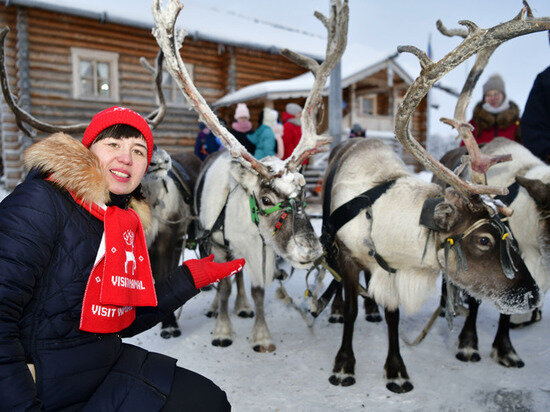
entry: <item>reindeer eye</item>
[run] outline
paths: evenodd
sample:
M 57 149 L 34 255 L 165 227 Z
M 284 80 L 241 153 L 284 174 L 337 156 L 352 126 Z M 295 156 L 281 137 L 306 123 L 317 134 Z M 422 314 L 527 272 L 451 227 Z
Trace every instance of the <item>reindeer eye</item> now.
M 273 204 L 269 198 L 265 196 L 264 195 L 261 199 L 263 205 L 265 206 L 269 206 L 273 205 Z
M 489 243 L 490 245 L 490 239 L 487 237 L 481 237 L 479 241 L 480 244 L 484 246 L 488 245 Z

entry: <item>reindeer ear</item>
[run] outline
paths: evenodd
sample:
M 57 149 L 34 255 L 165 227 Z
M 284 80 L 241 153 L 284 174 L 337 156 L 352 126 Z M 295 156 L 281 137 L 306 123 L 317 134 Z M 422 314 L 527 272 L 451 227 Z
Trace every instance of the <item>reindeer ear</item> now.
M 436 225 L 441 231 L 448 232 L 455 226 L 458 221 L 459 214 L 457 209 L 455 205 L 447 201 L 445 201 L 438 204 L 434 209 L 434 213 L 433 218 Z
M 544 183 L 538 179 L 532 179 L 526 178 L 522 176 L 516 176 L 516 182 L 521 186 L 525 188 L 529 194 L 534 200 L 540 210 L 550 210 L 550 184 Z
M 258 182 L 258 177 L 257 173 L 243 166 L 240 162 L 236 161 L 230 161 L 230 171 L 231 175 L 249 194 L 253 192 Z

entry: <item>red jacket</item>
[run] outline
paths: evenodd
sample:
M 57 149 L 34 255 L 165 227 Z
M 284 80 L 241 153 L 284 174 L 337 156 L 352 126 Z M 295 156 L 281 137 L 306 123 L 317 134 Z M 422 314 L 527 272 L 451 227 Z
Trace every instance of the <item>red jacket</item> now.
M 282 113 L 283 129 L 283 133 L 282 137 L 284 145 L 284 151 L 283 160 L 287 159 L 291 155 L 295 148 L 298 144 L 301 138 L 302 133 L 301 126 L 297 125 L 290 121 L 296 117 L 285 111 Z
M 495 114 L 490 113 L 482 107 L 482 101 L 475 106 L 472 120 L 470 122 L 474 128 L 473 134 L 478 144 L 483 144 L 488 143 L 496 137 L 504 137 L 517 142 L 521 143 L 519 123 L 519 108 L 514 102 L 510 102 L 510 107 L 501 113 Z

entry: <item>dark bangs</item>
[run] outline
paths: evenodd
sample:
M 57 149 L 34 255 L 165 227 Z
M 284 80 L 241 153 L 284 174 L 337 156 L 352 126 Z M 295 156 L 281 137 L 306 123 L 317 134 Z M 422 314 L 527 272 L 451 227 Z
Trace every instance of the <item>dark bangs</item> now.
M 98 134 L 94 141 L 94 143 L 108 137 L 118 139 L 127 138 L 131 137 L 144 138 L 143 134 L 139 130 L 132 126 L 125 124 L 115 124 L 105 129 Z

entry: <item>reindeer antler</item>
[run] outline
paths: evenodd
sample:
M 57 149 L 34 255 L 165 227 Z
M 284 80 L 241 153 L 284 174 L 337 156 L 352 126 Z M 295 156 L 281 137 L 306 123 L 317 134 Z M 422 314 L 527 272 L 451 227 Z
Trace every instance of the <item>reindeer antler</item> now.
M 13 94 L 10 88 L 5 63 L 5 58 L 4 47 L 5 39 L 10 30 L 8 26 L 0 30 L 0 84 L 4 99 L 15 116 L 17 126 L 28 136 L 32 138 L 33 134 L 23 123 L 30 125 L 33 129 L 48 133 L 63 132 L 68 134 L 79 133 L 83 132 L 89 124 L 85 123 L 68 125 L 57 125 L 45 122 L 38 119 L 26 111 L 16 102 Z M 155 78 L 156 90 L 159 100 L 159 107 L 146 117 L 147 121 L 153 129 L 162 121 L 166 112 L 166 104 L 160 83 L 162 74 L 162 53 L 159 53 L 156 60 L 156 67 L 152 68 L 149 64 L 145 65 L 143 56 L 141 59 L 142 64 L 152 72 Z
M 254 170 L 267 179 L 273 178 L 274 173 L 271 169 L 254 158 L 244 147 L 219 121 L 193 83 L 189 75 L 179 52 L 186 34 L 183 30 L 176 32 L 175 25 L 177 18 L 183 6 L 179 0 L 169 0 L 163 10 L 160 0 L 153 0 L 152 12 L 155 23 L 153 34 L 165 56 L 168 70 L 191 106 L 195 109 L 211 131 L 224 142 L 224 146 L 229 150 L 233 157 L 237 159 L 246 167 Z
M 342 3 L 338 0 L 331 0 L 331 14 L 328 20 L 323 14 L 317 12 L 313 13 L 324 25 L 327 30 L 327 38 L 326 57 L 321 66 L 313 59 L 286 49 L 281 52 L 287 58 L 297 64 L 308 69 L 313 73 L 315 80 L 311 91 L 306 100 L 302 117 L 302 138 L 291 155 L 286 161 L 286 168 L 291 171 L 295 171 L 311 154 L 328 150 L 327 144 L 333 140 L 330 136 L 317 136 L 315 116 L 317 109 L 321 103 L 321 93 L 331 72 L 341 58 L 346 48 L 349 16 L 348 0 Z
M 528 4 L 524 1 L 524 6 L 521 12 L 511 20 L 488 29 L 481 29 L 471 21 L 458 21 L 467 29 L 462 31 L 456 30 L 451 32 L 444 27 L 442 23 L 438 23 L 438 27 L 443 34 L 450 35 L 458 35 L 465 38 L 460 45 L 436 63 L 432 62 L 424 52 L 412 46 L 398 46 L 398 52 L 410 52 L 417 56 L 422 68 L 421 73 L 408 90 L 403 101 L 399 106 L 396 116 L 395 131 L 396 137 L 407 151 L 412 154 L 427 168 L 466 197 L 476 194 L 506 194 L 508 189 L 476 184 L 471 184 L 462 180 L 428 153 L 409 132 L 408 127 L 413 112 L 435 82 L 474 54 L 478 53 L 478 58 L 463 89 L 455 110 L 455 120 L 443 119 L 447 123 L 453 125 L 459 132 L 469 150 L 476 168 L 480 171 L 486 170 L 492 164 L 506 159 L 483 158 L 479 154 L 479 150 L 471 133 L 470 125 L 465 122 L 465 111 L 469 101 L 472 90 L 493 51 L 502 43 L 518 36 L 549 29 L 550 25 L 550 18 L 533 18 Z

